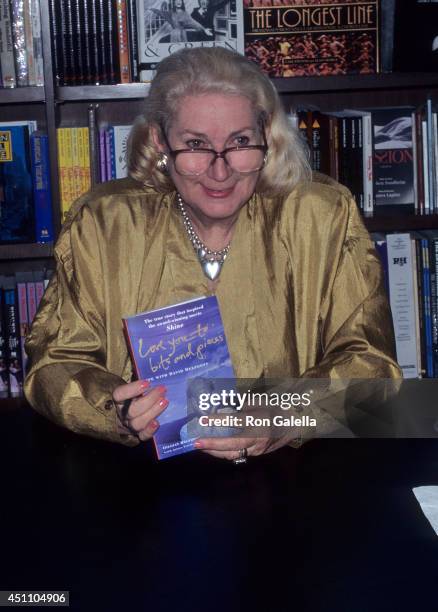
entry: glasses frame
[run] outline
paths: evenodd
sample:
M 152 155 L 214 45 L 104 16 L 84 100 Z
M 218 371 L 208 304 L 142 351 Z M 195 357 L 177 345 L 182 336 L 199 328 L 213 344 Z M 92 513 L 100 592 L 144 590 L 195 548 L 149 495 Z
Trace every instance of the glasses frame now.
M 165 143 L 168 149 L 167 154 L 173 159 L 175 170 L 180 176 L 201 176 L 206 173 L 211 166 L 220 158 L 223 159 L 226 164 L 232 171 L 242 175 L 248 175 L 262 170 L 266 163 L 267 159 L 267 155 L 269 148 L 266 137 L 264 123 L 260 120 L 260 124 L 264 145 L 251 145 L 239 147 L 233 147 L 227 148 L 221 151 L 217 151 L 213 149 L 205 148 L 172 149 L 163 126 L 161 126 L 161 129 Z M 178 172 L 175 161 L 179 154 L 184 153 L 189 153 L 191 152 L 202 152 L 211 154 L 215 154 L 210 163 L 203 172 L 190 174 Z M 261 165 L 258 169 L 245 172 L 240 172 L 234 169 L 229 163 L 226 158 L 227 153 L 246 150 L 261 150 L 264 154 L 263 160 Z

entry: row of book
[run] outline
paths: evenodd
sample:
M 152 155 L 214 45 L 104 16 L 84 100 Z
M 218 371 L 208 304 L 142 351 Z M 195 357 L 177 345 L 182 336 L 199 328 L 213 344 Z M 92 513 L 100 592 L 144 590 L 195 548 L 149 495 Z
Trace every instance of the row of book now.
M 122 126 L 107 125 L 99 127 L 97 137 L 90 138 L 90 127 L 57 128 L 59 174 L 62 218 L 64 219 L 73 202 L 90 188 L 93 169 L 95 169 L 95 182 L 104 182 L 114 179 L 127 177 L 127 141 L 132 126 Z
M 438 378 L 438 292 L 437 288 L 438 256 L 438 239 L 433 232 L 417 232 L 402 234 L 389 234 L 385 236 L 376 236 L 376 246 L 383 264 L 386 285 L 390 300 L 396 340 L 397 359 L 405 378 L 414 378 L 421 377 Z
M 0 122 L 0 244 L 16 243 L 49 242 L 54 240 L 53 227 L 48 135 L 37 130 L 37 121 Z
M 39 304 L 49 281 L 50 271 L 44 270 L 24 272 L 16 272 L 14 276 L 0 276 L 0 398 L 19 397 L 23 394 L 23 382 L 27 369 L 27 359 L 24 348 L 24 343 Z
M 437 113 L 430 99 L 419 109 L 411 107 L 391 107 L 323 113 L 318 110 L 298 110 L 291 118 L 306 140 L 310 149 L 310 158 L 313 169 L 331 176 L 349 188 L 353 194 L 358 205 L 365 215 L 370 215 L 379 210 L 403 212 L 434 213 L 438 210 L 438 130 Z
M 40 9 L 40 0 L 0 0 L 0 86 L 7 88 L 19 86 L 44 86 L 44 77 Z

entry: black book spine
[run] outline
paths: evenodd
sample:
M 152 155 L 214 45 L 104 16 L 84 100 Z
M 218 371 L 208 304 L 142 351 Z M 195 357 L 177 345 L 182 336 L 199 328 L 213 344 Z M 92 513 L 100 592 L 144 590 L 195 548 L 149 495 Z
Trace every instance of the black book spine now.
M 99 57 L 101 72 L 101 84 L 109 84 L 109 64 L 108 49 L 106 46 L 106 31 L 108 27 L 106 18 L 107 16 L 105 8 L 108 0 L 97 0 L 96 12 L 97 18 L 97 34 Z
M 77 85 L 77 79 L 78 75 L 77 73 L 76 56 L 77 50 L 76 52 L 73 22 L 73 11 L 72 0 L 64 0 L 66 12 L 66 34 L 65 38 L 66 46 L 66 51 L 68 62 L 70 77 L 70 85 Z
M 417 270 L 418 300 L 419 326 L 421 365 L 421 376 L 426 377 L 426 354 L 425 331 L 424 316 L 425 318 L 424 303 L 424 290 L 423 275 L 422 254 L 421 239 L 415 239 L 416 261 Z
M 17 296 L 15 288 L 5 289 L 4 295 L 5 317 L 5 323 L 7 339 L 7 345 L 6 349 L 7 355 L 7 367 L 9 375 L 10 393 L 11 397 L 18 397 L 22 395 L 23 389 L 23 378 L 21 353 L 20 340 Z
M 9 374 L 7 364 L 7 344 L 8 340 L 7 338 L 5 320 L 4 289 L 0 287 L 0 398 L 7 398 L 10 394 L 10 389 Z
M 133 82 L 138 81 L 138 52 L 137 29 L 136 4 L 135 0 L 127 0 L 128 14 L 128 32 L 129 46 L 130 62 L 132 73 L 131 77 Z
M 105 3 L 105 8 L 107 12 L 105 23 L 106 21 L 105 35 L 108 65 L 108 81 L 110 84 L 114 84 L 118 82 L 117 76 L 118 72 L 117 66 L 116 39 L 117 34 L 116 29 L 116 13 L 113 1 L 112 0 Z
M 63 73 L 63 85 L 68 86 L 73 84 L 71 62 L 71 56 L 68 50 L 67 14 L 67 9 L 65 0 L 58 1 L 60 2 L 54 1 L 57 2 L 59 13 L 59 26 L 61 46 Z
M 438 315 L 437 292 L 437 253 L 438 239 L 433 239 L 428 241 L 429 249 L 430 275 L 431 297 L 431 316 L 432 338 L 432 353 L 434 377 L 438 377 Z
M 54 69 L 55 85 L 60 86 L 64 85 L 62 58 L 62 42 L 60 25 L 59 2 L 56 0 L 50 0 L 49 6 L 51 27 L 51 34 L 52 50 Z
M 82 25 L 81 28 L 82 41 L 83 57 L 83 75 L 85 84 L 92 84 L 94 80 L 93 75 L 92 50 L 91 44 L 89 22 L 89 0 L 80 0 L 80 17 Z
M 97 85 L 102 83 L 102 73 L 100 59 L 100 55 L 98 50 L 99 46 L 98 34 L 97 11 L 96 4 L 97 0 L 88 0 L 89 5 L 88 6 L 89 10 L 88 14 L 89 20 L 89 30 L 90 34 L 89 38 L 90 42 L 90 47 L 92 51 L 93 83 Z
M 82 23 L 80 7 L 80 0 L 73 0 L 72 27 L 72 36 L 74 43 L 74 49 L 76 64 L 76 84 L 85 84 L 86 82 L 84 75 L 85 71 L 85 64 L 82 40 L 83 42 L 82 29 L 83 25 Z

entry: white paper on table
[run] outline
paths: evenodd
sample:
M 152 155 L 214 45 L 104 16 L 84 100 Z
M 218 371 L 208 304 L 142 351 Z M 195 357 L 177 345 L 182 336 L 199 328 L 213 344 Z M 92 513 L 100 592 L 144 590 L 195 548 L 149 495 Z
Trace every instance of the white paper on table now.
M 421 507 L 424 514 L 430 523 L 436 534 L 438 535 L 438 486 L 421 486 L 413 489 L 414 494 Z

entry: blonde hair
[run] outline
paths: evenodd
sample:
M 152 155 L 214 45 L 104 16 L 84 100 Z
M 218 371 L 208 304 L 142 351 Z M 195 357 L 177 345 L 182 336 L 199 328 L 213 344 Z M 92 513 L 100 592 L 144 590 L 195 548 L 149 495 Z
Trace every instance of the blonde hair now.
M 174 186 L 169 176 L 158 170 L 156 165 L 160 155 L 153 140 L 150 127 L 155 126 L 160 134 L 162 129 L 167 130 L 183 98 L 190 95 L 216 94 L 245 96 L 250 100 L 257 118 L 262 119 L 269 131 L 268 140 L 269 150 L 266 164 L 262 170 L 257 185 L 257 191 L 272 196 L 287 194 L 300 180 L 311 177 L 307 150 L 300 136 L 286 116 L 277 92 L 268 77 L 263 74 L 257 65 L 239 54 L 221 47 L 200 47 L 180 50 L 160 62 L 145 102 L 144 114 L 134 126 L 129 145 L 128 168 L 131 177 L 162 192 L 174 191 Z

